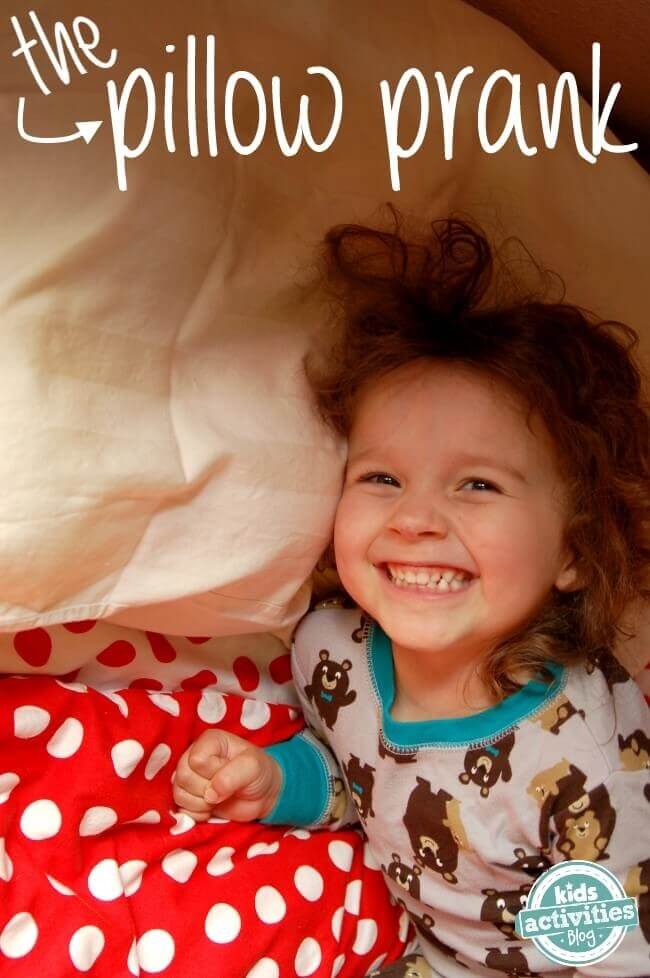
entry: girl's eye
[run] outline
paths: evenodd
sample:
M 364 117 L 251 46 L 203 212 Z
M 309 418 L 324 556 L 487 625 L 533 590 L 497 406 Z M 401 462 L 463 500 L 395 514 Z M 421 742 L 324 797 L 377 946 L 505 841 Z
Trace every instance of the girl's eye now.
M 397 479 L 388 473 L 380 472 L 378 473 L 371 473 L 361 476 L 360 481 L 366 483 L 399 487 L 399 483 Z
M 461 488 L 473 488 L 474 491 L 483 492 L 500 492 L 499 488 L 494 484 L 484 479 L 476 478 L 466 480 L 462 485 Z

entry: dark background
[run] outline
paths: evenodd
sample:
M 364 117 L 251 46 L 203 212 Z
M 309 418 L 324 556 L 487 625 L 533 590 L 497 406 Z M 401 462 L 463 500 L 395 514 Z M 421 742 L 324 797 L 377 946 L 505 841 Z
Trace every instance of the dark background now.
M 622 86 L 609 124 L 622 143 L 639 142 L 639 151 L 634 155 L 646 170 L 650 172 L 650 100 L 647 93 L 650 74 L 650 2 L 646 0 L 466 0 L 472 5 L 510 27 L 560 71 L 573 71 L 585 98 L 591 99 L 591 44 L 596 41 L 601 42 L 601 91 L 607 92 L 612 84 L 618 81 Z

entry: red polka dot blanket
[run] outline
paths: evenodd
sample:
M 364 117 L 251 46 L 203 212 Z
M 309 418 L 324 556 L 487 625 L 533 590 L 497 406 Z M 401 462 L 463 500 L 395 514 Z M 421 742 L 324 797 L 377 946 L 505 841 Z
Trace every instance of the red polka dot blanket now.
M 285 739 L 301 728 L 302 720 L 292 705 L 241 696 L 246 686 L 263 690 L 272 666 L 277 682 L 286 683 L 285 663 L 274 659 L 263 668 L 239 655 L 226 672 L 240 693 L 223 691 L 225 676 L 200 668 L 175 690 L 152 688 L 149 677 L 132 678 L 127 687 L 95 689 L 83 681 L 84 668 L 75 677 L 9 676 L 0 679 L 0 970 L 2 978 L 60 978 L 87 973 L 96 978 L 154 974 L 169 978 L 203 975 L 219 978 L 358 977 L 403 953 L 408 923 L 391 902 L 379 872 L 357 831 L 312 832 L 214 820 L 200 825 L 172 810 L 171 777 L 182 751 L 208 726 L 222 726 L 262 746 Z M 135 646 L 111 636 L 94 655 L 119 673 Z M 44 656 L 45 639 L 31 647 L 24 634 L 12 640 L 34 659 Z M 175 643 L 150 635 L 146 640 L 172 663 Z

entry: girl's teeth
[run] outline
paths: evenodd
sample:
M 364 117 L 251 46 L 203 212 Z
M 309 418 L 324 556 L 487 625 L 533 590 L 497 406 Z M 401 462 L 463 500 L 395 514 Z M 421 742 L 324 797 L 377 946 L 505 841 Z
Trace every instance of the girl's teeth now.
M 427 571 L 423 569 L 405 569 L 388 565 L 389 576 L 395 585 L 402 587 L 407 587 L 414 585 L 445 593 L 449 591 L 457 591 L 469 584 L 469 577 L 464 571 L 456 571 L 448 569 L 443 571 Z

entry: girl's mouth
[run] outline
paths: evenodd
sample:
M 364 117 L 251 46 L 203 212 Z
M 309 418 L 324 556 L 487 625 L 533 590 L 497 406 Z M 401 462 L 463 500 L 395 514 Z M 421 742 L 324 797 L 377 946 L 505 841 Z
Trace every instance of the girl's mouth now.
M 392 584 L 405 590 L 426 591 L 441 594 L 460 591 L 467 589 L 473 579 L 473 575 L 464 570 L 442 566 L 421 566 L 387 563 L 382 566 Z

